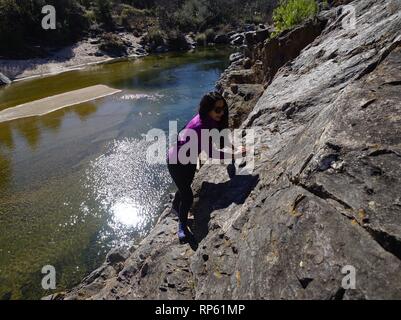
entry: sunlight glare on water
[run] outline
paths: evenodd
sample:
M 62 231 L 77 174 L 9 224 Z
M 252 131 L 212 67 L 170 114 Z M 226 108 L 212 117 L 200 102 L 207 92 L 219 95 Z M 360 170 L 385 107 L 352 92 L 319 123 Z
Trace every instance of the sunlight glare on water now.
M 153 165 L 145 161 L 148 142 L 140 138 L 151 129 L 169 130 L 169 120 L 177 120 L 180 128 L 193 117 L 203 94 L 213 89 L 220 74 L 228 65 L 228 59 L 231 49 L 211 47 L 191 52 L 148 56 L 137 60 L 129 60 L 90 67 L 80 70 L 18 82 L 0 89 L 0 110 L 66 92 L 100 84 L 121 90 L 119 94 L 62 109 L 43 116 L 0 123 L 0 299 L 38 299 L 51 293 L 41 287 L 42 267 L 49 264 L 57 268 L 57 290 L 62 291 L 72 287 L 101 265 L 110 249 L 117 246 L 129 246 L 139 243 L 153 227 L 169 199 L 169 193 L 175 191 L 175 186 L 171 181 L 165 164 Z
M 164 95 L 158 94 L 151 94 L 138 93 L 134 94 L 125 94 L 120 97 L 121 100 L 135 100 L 146 99 L 150 101 L 157 101 L 164 97 Z
M 135 227 L 139 225 L 143 222 L 144 218 L 140 208 L 132 199 L 126 197 L 118 200 L 114 204 L 111 209 L 116 223 L 120 223 L 127 226 L 131 226 Z
M 112 141 L 108 152 L 100 156 L 92 162 L 86 173 L 87 185 L 96 198 L 102 205 L 104 211 L 109 212 L 110 216 L 108 220 L 109 225 L 117 234 L 120 231 L 126 231 L 127 228 L 140 234 L 146 233 L 146 225 L 154 219 L 157 213 L 156 210 L 166 190 L 172 182 L 165 165 L 158 164 L 149 164 L 146 160 L 146 152 L 147 148 L 151 143 L 142 139 L 125 138 L 125 139 Z

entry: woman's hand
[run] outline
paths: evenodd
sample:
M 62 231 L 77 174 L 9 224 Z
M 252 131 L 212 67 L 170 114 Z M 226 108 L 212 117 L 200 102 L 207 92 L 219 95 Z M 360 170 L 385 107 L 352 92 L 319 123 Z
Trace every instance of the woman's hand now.
M 240 146 L 233 154 L 233 159 L 235 159 L 244 158 L 242 157 L 246 154 L 247 150 L 245 146 Z
M 247 150 L 245 146 L 240 146 L 237 151 L 239 153 L 246 153 Z

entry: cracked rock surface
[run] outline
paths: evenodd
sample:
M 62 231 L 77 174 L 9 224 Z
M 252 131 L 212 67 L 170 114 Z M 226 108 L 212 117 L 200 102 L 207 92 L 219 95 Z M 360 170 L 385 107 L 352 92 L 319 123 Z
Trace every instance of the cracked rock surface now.
M 354 31 L 342 29 L 341 6 L 322 13 L 327 22 L 320 35 L 293 59 L 280 68 L 241 125 L 242 129 L 254 129 L 257 140 L 255 147 L 255 168 L 251 175 L 230 177 L 225 166 L 203 166 L 197 174 L 193 186 L 196 199 L 192 211 L 191 227 L 196 237 L 190 244 L 179 244 L 176 237 L 177 219 L 166 209 L 156 226 L 137 248 L 132 249 L 130 254 L 113 252 L 113 264 L 107 263 L 87 277 L 80 285 L 70 291 L 50 298 L 79 299 L 390 299 L 401 299 L 401 16 L 401 8 L 394 10 L 394 2 L 382 0 L 360 0 L 349 3 L 356 7 L 357 27 Z M 342 289 L 343 266 L 354 266 L 356 273 L 356 289 Z M 265 41 L 262 53 L 269 52 L 269 41 Z M 240 86 L 235 92 L 243 92 L 247 87 Z M 223 87 L 232 94 L 231 88 Z

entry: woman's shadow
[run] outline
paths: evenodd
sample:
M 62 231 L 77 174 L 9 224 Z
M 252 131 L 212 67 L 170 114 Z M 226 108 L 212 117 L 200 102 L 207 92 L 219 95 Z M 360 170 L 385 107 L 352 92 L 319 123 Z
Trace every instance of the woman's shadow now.
M 259 175 L 236 175 L 234 164 L 227 165 L 227 172 L 230 180 L 220 183 L 213 183 L 205 181 L 202 182 L 201 187 L 198 193 L 198 200 L 194 202 L 192 210 L 195 219 L 188 219 L 189 226 L 193 233 L 188 238 L 188 242 L 193 250 L 196 250 L 199 242 L 200 242 L 205 238 L 209 231 L 209 222 L 213 211 L 229 207 L 232 203 L 239 204 L 243 204 L 251 192 L 255 187 L 259 180 Z

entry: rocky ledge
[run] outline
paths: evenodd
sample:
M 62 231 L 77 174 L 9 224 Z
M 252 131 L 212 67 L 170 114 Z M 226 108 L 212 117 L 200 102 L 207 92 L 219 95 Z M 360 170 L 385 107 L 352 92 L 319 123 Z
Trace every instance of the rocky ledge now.
M 4 75 L 5 74 L 0 73 L 0 85 L 10 84 L 11 82 L 9 78 Z
M 342 22 L 345 16 L 342 6 L 321 13 L 318 20 L 310 22 L 275 39 L 257 43 L 258 51 L 244 52 L 244 58 L 238 58 L 223 76 L 220 87 L 231 102 L 234 116 L 242 101 L 247 104 L 240 117 L 232 118 L 241 129 L 255 129 L 257 140 L 255 147 L 255 169 L 250 176 L 231 176 L 225 166 L 202 166 L 193 184 L 196 195 L 191 222 L 195 237 L 191 243 L 180 245 L 176 238 L 176 219 L 167 208 L 152 231 L 140 244 L 129 251 L 113 250 L 104 265 L 90 275 L 78 286 L 68 292 L 47 297 L 53 299 L 345 299 L 370 299 L 401 298 L 401 89 L 401 10 L 397 1 L 377 0 L 360 0 L 351 2 L 355 9 L 357 21 L 356 29 L 343 29 Z M 342 283 L 344 266 L 353 266 L 356 272 L 355 289 L 344 289 Z M 277 61 L 274 47 L 287 54 L 282 60 Z M 303 34 L 302 28 L 310 28 L 308 35 Z

